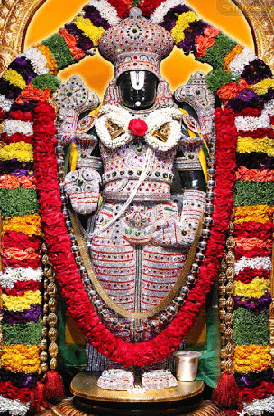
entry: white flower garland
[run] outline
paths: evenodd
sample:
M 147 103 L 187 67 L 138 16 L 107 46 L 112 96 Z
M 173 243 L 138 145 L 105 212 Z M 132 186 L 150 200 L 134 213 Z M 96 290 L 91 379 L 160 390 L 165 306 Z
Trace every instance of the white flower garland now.
M 118 15 L 116 10 L 108 1 L 104 0 L 99 1 L 97 0 L 93 0 L 88 3 L 88 5 L 93 6 L 98 10 L 103 18 L 106 19 L 111 26 L 119 24 L 121 20 L 121 19 Z
M 244 411 L 251 415 L 257 416 L 261 415 L 265 412 L 270 412 L 274 413 L 274 396 L 272 396 L 267 398 L 259 400 L 255 400 L 250 404 L 244 404 Z
M 27 412 L 29 408 L 29 404 L 23 404 L 18 400 L 13 400 L 0 396 L 0 413 L 3 413 L 8 412 L 10 415 L 15 416 L 24 416 Z
M 7 267 L 4 272 L 0 272 L 0 279 L 3 289 L 11 289 L 13 288 L 16 281 L 27 281 L 32 280 L 40 282 L 42 278 L 42 270 L 41 268 L 33 269 L 31 267 L 23 268 L 24 267 L 15 268 Z
M 47 60 L 46 58 L 38 48 L 30 48 L 25 52 L 20 55 L 30 60 L 32 65 L 33 69 L 37 75 L 47 74 L 50 72 L 48 67 L 47 66 Z
M 145 139 L 149 146 L 156 150 L 167 151 L 175 147 L 179 143 L 181 128 L 180 120 L 182 119 L 182 113 L 178 110 L 174 108 L 163 108 L 152 112 L 148 116 L 143 118 L 148 127 L 148 132 L 144 136 Z M 95 124 L 97 133 L 102 143 L 107 147 L 113 149 L 120 147 L 128 143 L 132 140 L 132 134 L 128 131 L 128 127 L 131 120 L 135 118 L 143 119 L 141 117 L 133 117 L 130 112 L 120 107 L 111 105 L 105 105 L 102 109 L 98 119 L 96 120 Z M 152 134 L 164 124 L 169 123 L 170 130 L 168 139 L 165 143 Z M 106 126 L 107 119 L 121 127 L 124 131 L 124 133 L 117 137 L 112 139 L 112 138 Z
M 157 23 L 159 24 L 163 22 L 165 16 L 171 8 L 175 7 L 179 5 L 186 5 L 184 4 L 186 3 L 181 0 L 168 0 L 164 2 L 153 12 L 153 13 L 150 18 L 150 19 L 153 23 Z
M 174 108 L 162 108 L 164 109 L 157 110 L 151 113 L 145 120 L 148 126 L 148 133 L 145 134 L 144 137 L 146 141 L 153 149 L 163 151 L 167 151 L 175 147 L 179 143 L 181 135 L 181 125 L 180 121 L 182 118 L 182 113 L 178 110 Z M 168 123 L 170 128 L 169 137 L 165 142 L 154 136 L 152 134 L 159 129 L 162 125 Z
M 6 112 L 10 111 L 10 109 L 14 102 L 15 101 L 11 99 L 7 99 L 4 95 L 0 95 L 0 107 L 2 107 L 3 111 Z
M 18 120 L 6 120 L 3 127 L 3 132 L 7 133 L 8 137 L 15 133 L 19 132 L 24 134 L 26 136 L 30 136 L 33 134 L 32 123 L 33 122 Z
M 263 109 L 262 113 L 266 113 L 272 116 L 274 115 L 274 100 L 270 100 L 269 102 L 265 103 L 264 107 L 264 111 Z
M 98 118 L 95 122 L 96 131 L 102 143 L 107 147 L 113 149 L 120 147 L 130 142 L 131 138 L 131 134 L 128 130 L 129 123 L 132 118 L 131 114 L 126 110 L 116 106 L 112 105 L 105 105 L 101 110 Z M 126 132 L 113 139 L 112 138 L 106 126 L 107 119 L 122 128 Z
M 242 52 L 239 54 L 237 54 L 229 65 L 230 72 L 234 75 L 236 75 L 241 76 L 244 69 L 246 65 L 250 64 L 249 63 L 257 58 L 252 51 L 251 52 L 248 48 L 244 48 Z
M 236 275 L 241 271 L 245 269 L 245 268 L 258 269 L 270 270 L 271 268 L 271 261 L 269 257 L 262 257 L 248 258 L 243 256 L 242 258 L 234 263 L 234 270 Z
M 260 128 L 270 128 L 270 121 L 269 116 L 267 112 L 263 111 L 259 117 L 247 116 L 241 116 L 235 117 L 235 125 L 238 131 L 249 131 L 256 130 Z

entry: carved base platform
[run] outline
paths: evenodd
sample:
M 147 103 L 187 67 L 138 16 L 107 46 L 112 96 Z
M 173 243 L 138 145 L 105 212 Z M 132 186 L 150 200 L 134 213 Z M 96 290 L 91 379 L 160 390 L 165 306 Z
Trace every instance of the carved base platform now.
M 97 387 L 98 375 L 86 373 L 80 373 L 72 380 L 71 387 L 71 391 L 75 397 L 64 401 L 44 415 L 56 415 L 79 416 L 94 415 L 109 416 L 138 415 L 142 416 L 181 415 L 205 415 L 214 416 L 220 414 L 217 408 L 211 404 L 206 405 L 202 403 L 202 398 L 201 394 L 204 389 L 204 383 L 200 381 L 190 382 L 179 382 L 178 386 L 166 389 L 138 391 L 134 390 L 128 391 L 105 390 Z
M 73 399 L 72 398 L 66 399 L 62 401 L 59 405 L 55 406 L 48 410 L 42 413 L 41 416 L 95 416 L 99 413 L 87 413 L 77 409 L 73 403 Z M 175 413 L 179 416 L 221 416 L 222 413 L 215 405 L 208 401 L 203 401 L 197 405 L 195 411 L 190 411 Z M 110 408 L 109 410 L 104 413 L 100 414 L 106 416 L 111 416 L 114 414 Z M 128 415 L 132 414 L 138 415 L 138 413 L 120 413 L 120 415 Z M 171 415 L 167 409 L 163 411 L 167 413 L 161 413 L 167 415 Z M 144 415 L 146 413 L 139 413 L 140 415 Z

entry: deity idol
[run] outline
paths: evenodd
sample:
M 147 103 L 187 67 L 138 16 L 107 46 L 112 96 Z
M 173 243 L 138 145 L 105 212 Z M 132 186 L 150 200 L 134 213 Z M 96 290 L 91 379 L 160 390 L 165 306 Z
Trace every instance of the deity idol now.
M 174 316 L 175 308 L 170 304 L 178 294 L 186 277 L 183 272 L 191 246 L 201 230 L 201 223 L 205 202 L 205 179 L 197 155 L 203 143 L 198 122 L 184 110 L 179 110 L 169 91 L 167 82 L 160 77 L 160 63 L 172 50 L 173 42 L 168 32 L 157 24 L 153 24 L 143 17 L 139 8 L 133 8 L 129 16 L 120 25 L 109 28 L 99 42 L 100 53 L 115 66 L 115 77 L 109 86 L 96 120 L 90 123 L 90 116 L 85 116 L 81 123 L 85 128 L 70 130 L 74 143 L 68 150 L 71 159 L 77 154 L 77 161 L 65 178 L 65 191 L 70 200 L 75 229 L 78 220 L 73 213 L 80 214 L 81 218 L 78 224 L 87 247 L 93 270 L 93 284 L 97 291 L 91 290 L 90 295 L 96 297 L 99 293 L 101 300 L 94 301 L 103 322 L 117 337 L 129 342 L 147 341 L 160 332 Z M 161 371 L 158 365 L 156 370 L 143 376 L 143 384 L 147 387 L 168 387 L 177 383 L 168 371 Z M 120 369 L 105 371 L 97 383 L 104 388 L 127 389 L 132 385 L 120 382 L 126 373 Z M 65 129 L 70 125 L 71 116 L 68 112 L 62 126 L 60 137 L 64 144 Z M 98 354 L 94 361 L 90 368 L 98 369 Z M 188 176 L 186 172 L 186 155 L 196 160 L 188 159 Z M 56 100 L 62 105 L 62 93 Z M 169 312 L 168 317 L 161 313 L 165 309 Z
M 240 351 L 233 364 L 233 273 L 237 273 L 238 289 L 246 280 L 246 269 L 252 269 L 247 278 L 268 292 L 261 305 L 269 304 L 270 243 L 272 232 L 273 182 L 272 178 L 273 150 L 274 85 L 271 70 L 264 62 L 216 28 L 203 21 L 181 0 L 146 0 L 130 2 L 115 0 L 91 0 L 75 18 L 57 33 L 17 57 L 4 72 L 0 84 L 0 114 L 2 133 L 0 160 L 3 171 L 1 201 L 3 222 L 2 257 L 5 269 L 1 274 L 3 293 L 4 350 L 1 360 L 6 376 L 14 380 L 14 372 L 35 372 L 30 381 L 35 385 L 39 371 L 47 372 L 47 325 L 51 326 L 49 351 L 51 371 L 56 369 L 57 361 L 56 300 L 52 299 L 46 304 L 42 344 L 38 325 L 33 345 L 20 346 L 20 342 L 30 343 L 27 335 L 21 336 L 21 319 L 29 335 L 29 311 L 41 323 L 41 237 L 45 240 L 42 249 L 48 251 L 46 272 L 50 280 L 48 291 L 54 293 L 53 272 L 70 314 L 88 341 L 88 369 L 104 371 L 97 384 L 104 388 L 126 389 L 134 384 L 132 369 L 142 368 L 144 387 L 163 388 L 176 384 L 164 361 L 181 345 L 205 303 L 206 297 L 218 276 L 232 214 L 237 241 L 236 254 L 233 259 L 233 241 L 229 241 L 228 285 L 222 280 L 221 316 L 223 320 L 223 369 L 231 375 L 235 369 L 246 377 Z M 115 72 L 102 104 L 75 78 L 62 85 L 56 97 L 58 71 L 85 58 L 97 45 L 103 57 L 114 64 Z M 188 85 L 177 90 L 174 99 L 160 73 L 160 63 L 172 49 L 175 44 L 187 54 L 193 53 L 196 59 L 214 67 L 206 76 L 197 73 Z M 253 294 L 257 290 L 250 288 L 251 301 L 243 301 L 240 289 L 235 294 L 236 307 L 254 306 Z M 199 157 L 208 144 L 207 188 Z M 264 354 L 267 370 L 272 359 L 267 345 Z M 19 322 L 17 330 L 18 338 L 10 336 L 14 323 Z M 56 141 L 56 112 L 60 122 Z M 258 229 L 264 235 L 265 241 L 258 239 Z M 28 358 L 31 350 L 31 365 L 24 366 Z M 17 361 L 17 350 L 22 354 Z M 6 387 L 0 379 L 3 392 Z M 253 270 L 259 268 L 259 276 Z

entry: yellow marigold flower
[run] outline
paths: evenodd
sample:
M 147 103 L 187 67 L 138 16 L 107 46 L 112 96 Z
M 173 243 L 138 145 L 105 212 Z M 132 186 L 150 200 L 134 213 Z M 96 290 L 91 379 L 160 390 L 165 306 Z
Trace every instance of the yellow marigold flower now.
M 32 145 L 28 143 L 21 141 L 22 142 L 17 142 L 9 144 L 0 149 L 0 160 L 7 160 L 16 159 L 19 161 L 24 162 L 28 162 L 33 161 Z
M 50 48 L 42 44 L 40 44 L 36 46 L 44 56 L 45 56 L 47 61 L 47 65 L 50 71 L 50 73 L 56 75 L 58 72 L 58 65 L 56 60 L 53 56 L 51 52 Z
M 233 364 L 234 368 L 234 371 L 247 373 L 252 372 L 258 372 L 269 369 L 271 367 L 271 363 L 270 346 L 253 345 L 245 346 L 236 345 L 234 349 L 234 360 Z
M 236 55 L 242 53 L 244 47 L 238 44 L 228 53 L 224 59 L 224 70 L 229 72 L 229 66 L 231 62 L 232 62 Z
M 16 71 L 11 69 L 7 69 L 3 74 L 3 77 L 7 80 L 12 84 L 17 87 L 24 89 L 26 85 L 26 83 L 21 74 L 20 74 Z
M 30 290 L 31 291 L 26 291 L 23 296 L 11 296 L 4 294 L 2 296 L 3 303 L 5 308 L 10 311 L 16 311 L 21 312 L 25 310 L 30 309 L 31 305 L 40 304 L 41 304 L 41 291 L 39 290 L 34 291 Z
M 271 207 L 265 204 L 261 204 L 263 205 L 258 205 L 242 207 L 243 206 L 235 207 L 234 210 L 234 223 L 237 224 L 241 224 L 247 222 L 254 221 L 258 223 L 264 224 L 272 219 L 272 216 L 274 212 L 274 207 Z
M 1 360 L 2 367 L 6 370 L 14 372 L 21 372 L 28 373 L 41 372 L 40 351 L 40 346 L 27 346 L 19 344 L 17 345 L 11 345 L 3 347 L 3 354 Z
M 242 153 L 250 153 L 252 152 L 267 153 L 269 156 L 274 157 L 274 140 L 269 139 L 268 137 L 253 139 L 250 137 L 240 137 L 238 138 L 237 147 L 237 152 Z
M 83 31 L 86 36 L 90 38 L 93 42 L 94 46 L 98 46 L 98 42 L 106 30 L 102 27 L 98 27 L 94 26 L 90 20 L 85 18 L 82 16 L 76 16 L 74 20 L 73 21 L 79 29 Z
M 259 95 L 263 95 L 267 93 L 270 87 L 274 88 L 274 79 L 268 78 L 267 78 L 254 85 L 252 85 L 250 86 L 253 91 L 257 94 Z
M 241 282 L 242 281 L 234 281 L 233 286 L 234 284 L 234 296 L 240 296 L 249 297 L 260 298 L 265 295 L 266 292 L 269 291 L 270 287 L 270 281 L 262 278 L 257 277 L 253 279 L 251 283 L 246 284 Z
M 3 234 L 7 231 L 12 231 L 21 232 L 31 237 L 32 236 L 36 235 L 37 236 L 41 236 L 42 232 L 41 231 L 41 219 L 39 215 L 31 214 L 32 215 L 27 215 L 20 217 L 20 216 L 9 218 L 4 218 L 3 221 Z
M 174 40 L 177 44 L 186 38 L 185 37 L 184 31 L 189 25 L 191 23 L 198 20 L 197 16 L 194 12 L 190 11 L 185 13 L 184 13 L 179 16 L 177 22 L 175 26 L 171 31 L 171 34 Z

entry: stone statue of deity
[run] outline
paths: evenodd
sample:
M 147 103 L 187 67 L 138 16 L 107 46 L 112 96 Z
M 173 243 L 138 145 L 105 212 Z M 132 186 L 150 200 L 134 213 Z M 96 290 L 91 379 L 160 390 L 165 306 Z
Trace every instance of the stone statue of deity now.
M 106 92 L 103 104 L 94 112 L 87 111 L 79 97 L 87 93 L 80 81 L 75 77 L 60 88 L 56 100 L 59 105 L 62 123 L 59 129 L 59 140 L 64 149 L 64 157 L 68 160 L 65 179 L 65 193 L 69 203 L 70 217 L 75 231 L 82 240 L 86 267 L 92 277 L 89 295 L 93 300 L 102 321 L 114 335 L 128 342 L 145 342 L 161 332 L 173 318 L 178 309 L 181 294 L 187 290 L 185 283 L 192 253 L 200 235 L 205 203 L 205 175 L 200 162 L 204 140 L 200 121 L 206 125 L 206 112 L 214 111 L 214 97 L 205 87 L 203 73 L 198 73 L 194 78 L 192 84 L 199 92 L 208 95 L 207 106 L 202 116 L 186 103 L 180 102 L 180 88 L 176 93 L 179 100 L 174 99 L 165 80 L 160 76 L 160 63 L 173 49 L 173 41 L 167 31 L 143 17 L 139 8 L 133 8 L 129 16 L 122 23 L 107 30 L 98 45 L 101 55 L 114 64 L 115 75 Z M 133 374 L 106 360 L 91 345 L 88 349 L 88 370 L 107 370 L 99 379 L 98 384 L 102 388 L 127 389 L 133 386 Z M 167 369 L 167 362 L 143 368 L 143 387 L 160 388 L 176 385 L 176 380 Z M 184 101 L 191 100 L 193 89 L 188 94 L 184 91 Z M 213 126 L 210 122 L 204 129 L 208 134 Z M 96 99 L 93 94 L 91 102 L 97 106 Z M 200 105 L 205 99 L 204 95 L 200 100 Z

